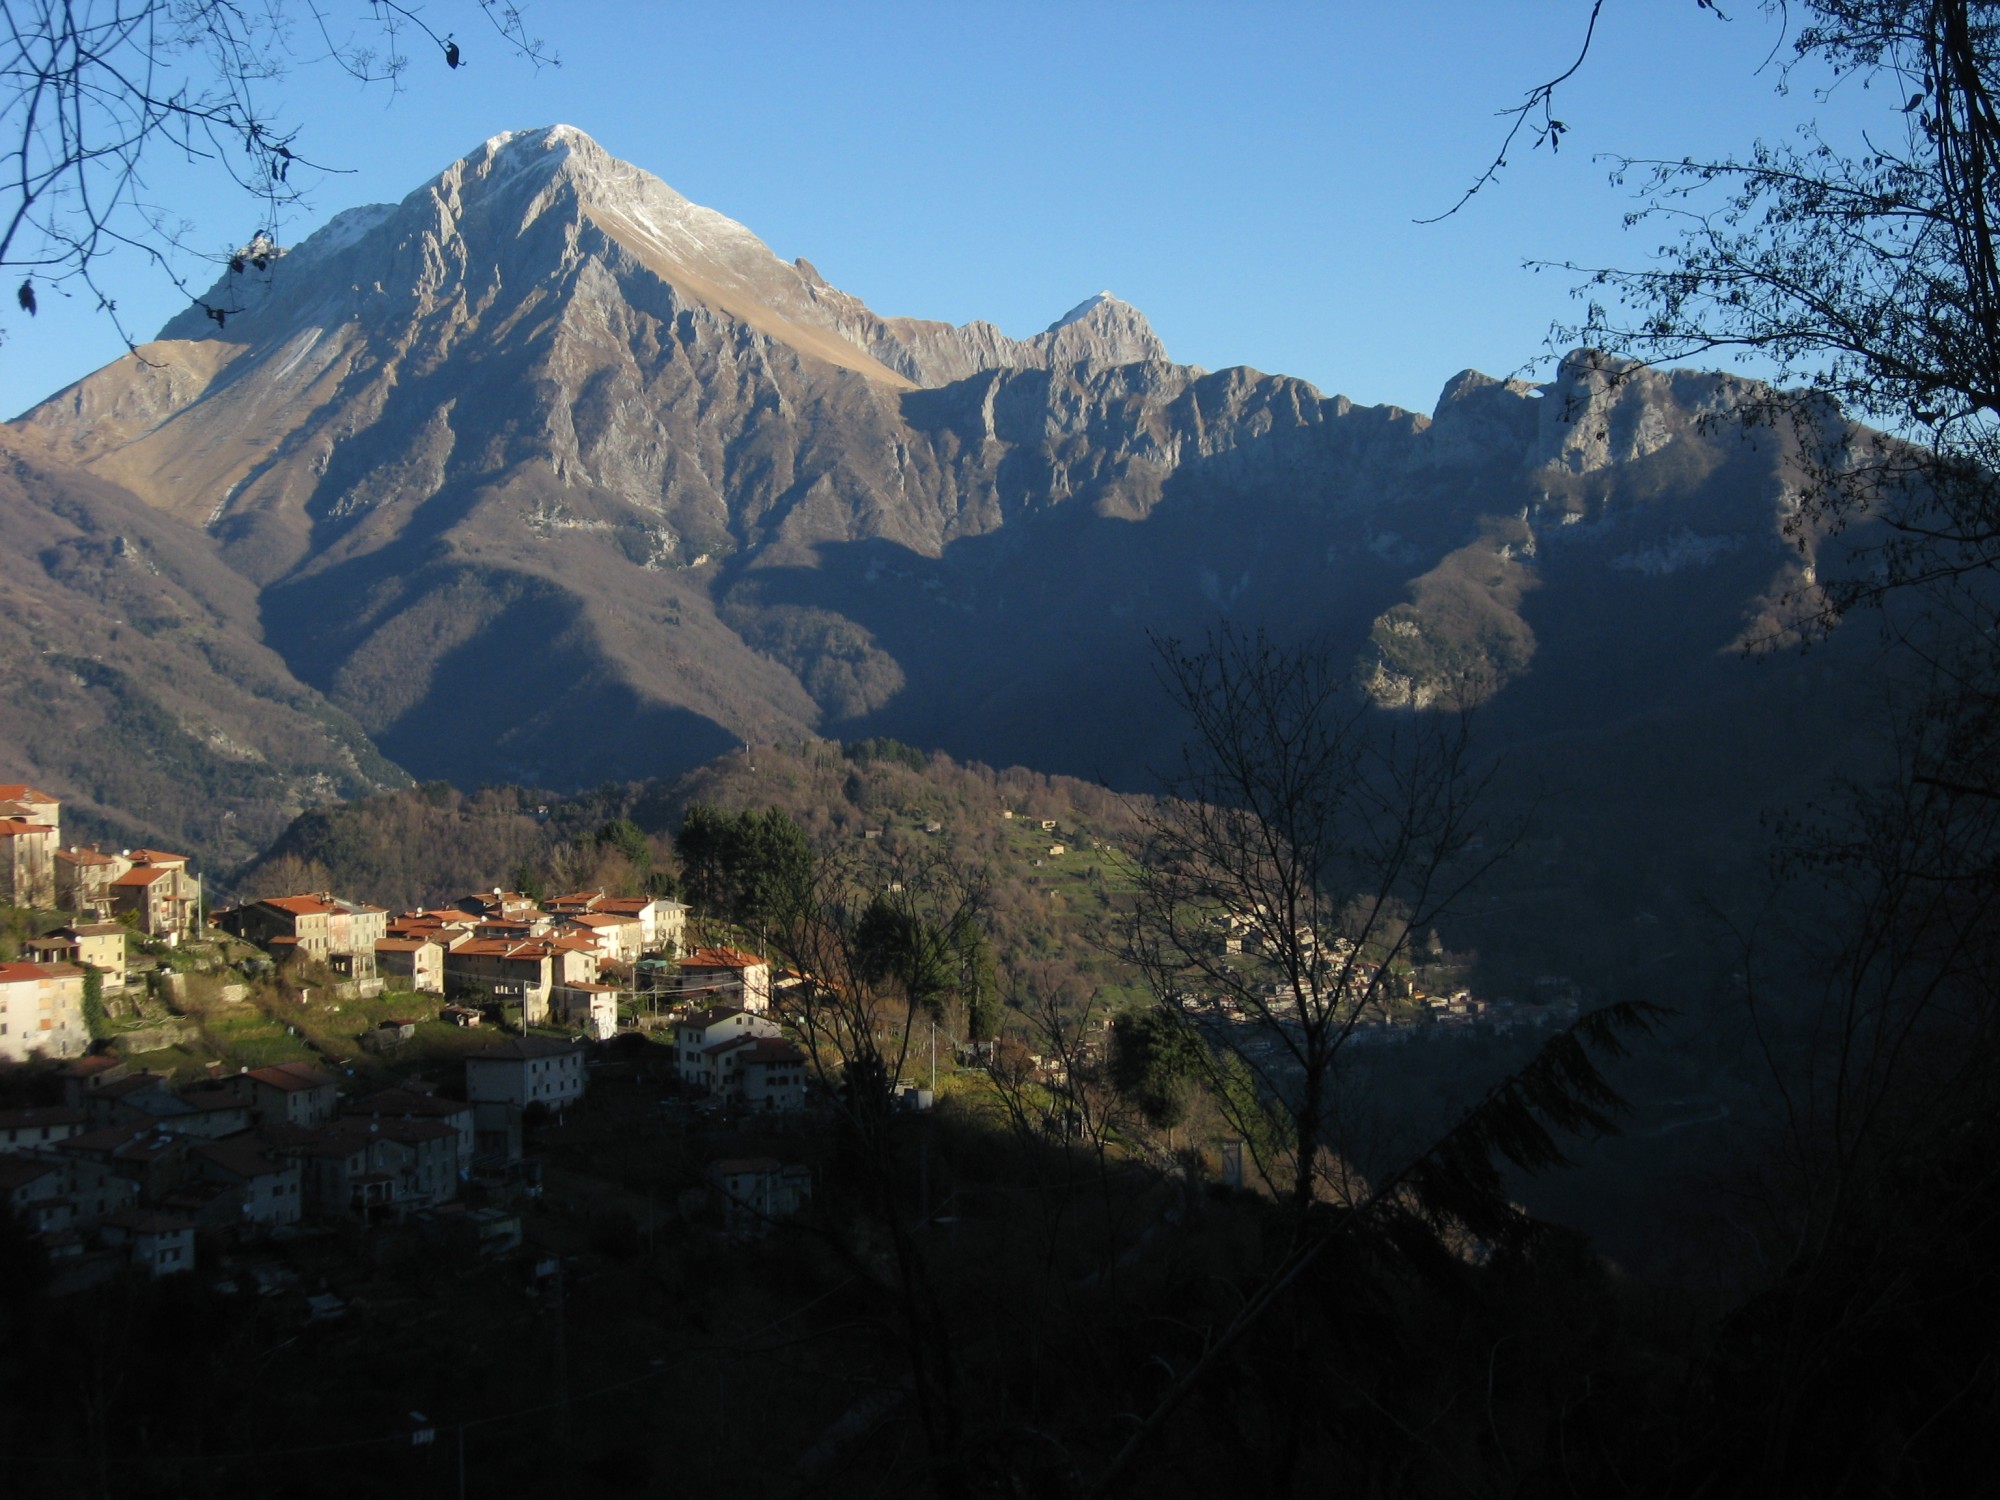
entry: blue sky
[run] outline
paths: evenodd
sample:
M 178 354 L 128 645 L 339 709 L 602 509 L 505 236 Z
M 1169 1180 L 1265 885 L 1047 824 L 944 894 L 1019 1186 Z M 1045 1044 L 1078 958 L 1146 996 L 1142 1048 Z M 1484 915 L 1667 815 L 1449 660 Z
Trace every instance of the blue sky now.
M 1449 206 L 1499 145 L 1498 111 L 1573 58 L 1589 0 L 1488 3 L 1071 3 L 617 4 L 592 0 L 524 0 L 531 27 L 561 55 L 561 68 L 530 68 L 485 34 L 470 0 L 431 0 L 425 15 L 463 44 L 466 65 L 454 73 L 418 45 L 402 92 L 357 86 L 326 65 L 296 65 L 277 94 L 280 118 L 304 126 L 300 147 L 341 166 L 281 228 L 293 240 L 353 203 L 397 200 L 494 132 L 563 121 L 755 231 L 784 258 L 800 256 L 883 314 L 994 322 L 1016 336 L 1039 330 L 1089 294 L 1107 288 L 1147 313 L 1175 358 L 1213 368 L 1239 364 L 1305 377 L 1326 392 L 1426 409 L 1460 368 L 1510 375 L 1541 358 L 1551 322 L 1573 314 L 1569 276 L 1523 269 L 1525 260 L 1642 263 L 1659 234 L 1621 228 L 1629 203 L 1595 152 L 1674 157 L 1740 150 L 1823 110 L 1803 87 L 1779 98 L 1767 60 L 1783 43 L 1778 21 L 1744 0 L 1721 23 L 1691 0 L 1608 0 L 1592 58 L 1558 101 L 1570 132 L 1560 156 L 1520 147 L 1499 182 L 1441 225 L 1414 222 Z M 45 294 L 39 318 L 0 318 L 0 410 L 16 412 L 122 352 L 114 331 L 79 300 Z M 160 157 L 153 191 L 193 225 L 192 243 L 220 251 L 245 238 L 257 206 Z M 122 313 L 146 337 L 184 304 L 169 285 L 134 259 L 112 273 Z M 1834 108 L 1877 104 L 1850 91 Z

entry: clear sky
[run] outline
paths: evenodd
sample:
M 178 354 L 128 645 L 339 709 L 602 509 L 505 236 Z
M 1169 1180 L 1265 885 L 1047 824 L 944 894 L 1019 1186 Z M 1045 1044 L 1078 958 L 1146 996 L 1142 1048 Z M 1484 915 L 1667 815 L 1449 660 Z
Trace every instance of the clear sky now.
M 429 0 L 426 17 L 460 41 L 466 64 L 453 73 L 419 39 L 403 90 L 359 87 L 326 65 L 296 65 L 277 96 L 304 149 L 351 172 L 324 179 L 281 229 L 291 241 L 351 204 L 396 200 L 497 131 L 566 121 L 696 200 L 744 222 L 785 259 L 800 256 L 882 314 L 993 322 L 1016 337 L 1039 329 L 1103 288 L 1145 311 L 1175 358 L 1212 368 L 1241 364 L 1304 377 L 1329 393 L 1429 410 L 1446 379 L 1467 366 L 1504 376 L 1543 360 L 1550 323 L 1574 314 L 1568 275 L 1523 269 L 1530 259 L 1641 263 L 1660 234 L 1621 227 L 1630 203 L 1594 152 L 1676 157 L 1741 150 L 1825 109 L 1804 87 L 1778 98 L 1768 58 L 1787 55 L 1778 19 L 1740 0 L 1722 23 L 1692 0 L 1607 0 L 1592 57 L 1558 100 L 1569 134 L 1559 156 L 1521 144 L 1500 181 L 1443 224 L 1415 223 L 1450 206 L 1499 145 L 1502 108 L 1573 60 L 1589 0 L 1209 3 L 1013 0 L 614 4 L 607 0 L 520 0 L 562 65 L 535 70 L 484 32 L 471 0 Z M 122 352 L 114 330 L 79 300 L 45 293 L 40 317 L 0 316 L 0 410 L 15 413 Z M 192 226 L 191 243 L 222 252 L 246 238 L 259 209 L 160 157 L 152 186 Z M 143 338 L 186 304 L 160 276 L 130 257 L 113 275 L 122 312 Z M 1833 109 L 1886 104 L 1850 92 Z

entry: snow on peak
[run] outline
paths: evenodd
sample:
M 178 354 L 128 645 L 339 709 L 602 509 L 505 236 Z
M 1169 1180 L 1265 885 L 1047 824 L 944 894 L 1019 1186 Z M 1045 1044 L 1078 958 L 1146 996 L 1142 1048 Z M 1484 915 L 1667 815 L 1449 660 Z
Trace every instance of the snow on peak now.
M 395 212 L 395 204 L 374 204 L 360 206 L 340 211 L 293 249 L 293 254 L 311 256 L 333 254 L 359 241 Z
M 1049 333 L 1086 319 L 1100 308 L 1110 306 L 1126 306 L 1107 290 L 1098 292 L 1077 305 L 1048 327 Z
M 597 143 L 586 132 L 565 123 L 556 123 L 547 126 L 500 132 L 487 140 L 482 148 L 488 155 L 509 149 L 532 149 L 538 145 L 546 149 L 562 146 L 597 148 Z

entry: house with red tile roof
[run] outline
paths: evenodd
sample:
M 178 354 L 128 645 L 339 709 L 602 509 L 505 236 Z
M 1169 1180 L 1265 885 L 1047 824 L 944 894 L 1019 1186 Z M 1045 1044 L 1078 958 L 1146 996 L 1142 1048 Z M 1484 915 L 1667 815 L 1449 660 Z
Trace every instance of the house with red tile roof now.
M 636 916 L 603 912 L 586 912 L 564 917 L 560 930 L 591 943 L 601 960 L 629 965 L 642 954 L 643 925 Z
M 110 881 L 109 888 L 117 914 L 132 913 L 142 933 L 173 945 L 197 931 L 201 902 L 201 882 L 187 870 L 186 856 L 165 855 L 166 863 L 151 864 L 138 861 L 138 854 L 158 851 L 133 851 L 134 865 Z
M 60 799 L 27 783 L 0 783 L 0 816 L 20 816 L 32 821 L 60 827 Z
M 281 959 L 295 955 L 329 964 L 351 978 L 365 980 L 376 976 L 376 946 L 388 933 L 387 909 L 334 896 L 331 892 L 323 891 L 262 899 L 216 915 L 216 923 L 225 930 L 267 949 Z
M 628 954 L 619 955 L 621 961 L 629 962 L 644 953 L 662 951 L 669 941 L 678 942 L 682 927 L 672 921 L 672 913 L 680 913 L 683 921 L 686 908 L 679 903 L 644 897 L 626 898 L 609 896 L 601 889 L 573 893 L 548 899 L 544 904 L 546 910 L 557 918 L 559 925 L 587 916 L 634 921 L 639 924 L 636 948 Z
M 669 976 L 668 985 L 707 1004 L 728 1004 L 759 1013 L 769 1010 L 771 991 L 771 972 L 767 959 L 725 945 L 700 948 L 682 958 L 677 976 Z
M 502 1004 L 520 1004 L 526 1024 L 539 1024 L 548 1018 L 556 952 L 552 945 L 537 940 L 477 939 L 459 945 L 443 957 L 446 991 L 477 991 Z
M 445 989 L 444 968 L 445 944 L 433 937 L 384 936 L 376 941 L 374 948 L 376 971 L 381 977 L 398 981 L 398 988 L 406 988 L 421 993 L 443 994 Z
M 110 916 L 116 906 L 111 883 L 132 868 L 132 861 L 122 854 L 105 852 L 95 847 L 71 846 L 57 849 L 53 858 L 57 905 L 62 910 L 83 914 L 102 920 Z
M 282 1063 L 252 1070 L 239 1076 L 239 1087 L 247 1091 L 254 1113 L 261 1119 L 277 1119 L 308 1130 L 333 1120 L 339 1103 L 335 1077 L 305 1063 Z

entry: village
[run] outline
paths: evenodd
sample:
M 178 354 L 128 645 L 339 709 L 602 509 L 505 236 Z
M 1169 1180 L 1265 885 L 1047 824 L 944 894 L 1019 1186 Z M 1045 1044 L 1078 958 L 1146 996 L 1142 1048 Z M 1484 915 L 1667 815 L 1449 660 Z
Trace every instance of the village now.
M 622 1029 L 685 1098 L 747 1114 L 796 1114 L 808 1105 L 808 1056 L 787 1039 L 772 1000 L 787 984 L 763 957 L 718 944 L 683 952 L 688 909 L 677 901 L 576 892 L 538 902 L 516 891 L 472 892 L 450 909 L 390 913 L 325 891 L 267 898 L 203 914 L 201 883 L 184 856 L 157 850 L 106 851 L 62 844 L 59 801 L 25 784 L 0 785 L 0 902 L 69 918 L 24 944 L 25 958 L 0 964 L 0 1063 L 56 1067 L 61 1101 L 0 1110 L 0 1187 L 9 1216 L 39 1240 L 58 1272 L 58 1288 L 86 1285 L 128 1263 L 158 1277 L 196 1270 L 198 1243 L 288 1236 L 338 1223 L 421 1222 L 491 1254 L 521 1245 L 520 1203 L 540 1195 L 541 1164 L 523 1149 L 525 1135 L 577 1106 Z M 363 1056 L 321 1043 L 317 1056 L 178 1078 L 128 1060 L 177 1034 L 172 1002 L 206 979 L 219 1006 L 245 1008 L 253 977 L 281 983 L 305 1036 L 308 1010 L 397 1008 L 352 1039 Z M 770 1158 L 716 1158 L 706 1175 L 718 1222 L 746 1232 L 797 1212 L 810 1198 L 810 1172 Z M 451 1090 L 394 1064 L 420 1029 L 455 1031 L 464 1087 Z M 166 1023 L 142 1027 L 149 999 L 165 996 Z
M 157 1277 L 197 1269 L 199 1246 L 266 1242 L 342 1226 L 417 1225 L 493 1254 L 522 1246 L 522 1207 L 541 1196 L 545 1163 L 533 1148 L 536 1126 L 562 1122 L 602 1080 L 701 1118 L 809 1125 L 830 1103 L 786 1003 L 803 978 L 725 940 L 701 941 L 684 902 L 585 889 L 541 898 L 496 888 L 400 914 L 327 890 L 296 892 L 209 910 L 189 859 L 167 851 L 64 844 L 58 799 L 19 783 L 0 785 L 0 903 L 62 917 L 0 966 L 0 1062 L 58 1070 L 34 1105 L 0 1109 L 0 1184 L 10 1216 L 38 1239 L 70 1287 L 129 1264 Z M 1574 1017 L 1578 998 L 1564 979 L 1541 980 L 1531 1004 L 1475 998 L 1432 936 L 1427 966 L 1381 973 L 1343 939 L 1295 938 L 1319 990 L 1356 994 L 1347 1040 L 1361 1047 L 1542 1026 Z M 1285 1034 L 1298 1029 L 1297 1001 L 1266 957 L 1276 938 L 1258 911 L 1214 913 L 1218 992 L 1182 997 L 1182 1011 L 1217 1043 L 1283 1075 Z M 703 1189 L 677 1205 L 733 1234 L 756 1233 L 810 1205 L 814 1173 L 765 1137 L 721 1137 L 699 1163 Z M 1036 1082 L 1061 1089 L 1067 1065 L 1102 1063 L 1108 1014 L 1065 1059 L 1014 1048 Z M 1038 873 L 1067 854 L 1054 820 L 1033 820 L 1024 844 Z M 227 1056 L 199 1061 L 176 1042 L 199 1031 Z M 991 1063 L 992 1042 L 952 1046 L 955 1061 Z M 932 1092 L 903 1082 L 904 1107 L 928 1107 Z

